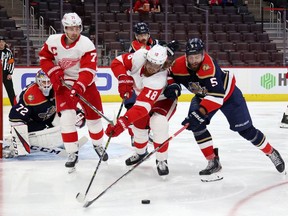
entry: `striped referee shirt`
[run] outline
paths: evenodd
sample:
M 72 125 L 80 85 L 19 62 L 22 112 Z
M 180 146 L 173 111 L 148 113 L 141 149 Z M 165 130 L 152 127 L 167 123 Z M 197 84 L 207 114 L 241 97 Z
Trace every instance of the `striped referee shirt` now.
M 12 51 L 8 48 L 4 48 L 6 49 L 0 50 L 1 61 L 2 63 L 3 74 L 7 74 L 6 75 L 10 74 L 12 75 L 14 70 L 14 66 L 15 62 Z

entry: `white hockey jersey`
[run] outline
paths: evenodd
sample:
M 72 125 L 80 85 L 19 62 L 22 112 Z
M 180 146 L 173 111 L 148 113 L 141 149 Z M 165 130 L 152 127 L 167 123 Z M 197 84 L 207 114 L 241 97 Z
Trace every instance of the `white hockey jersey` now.
M 162 70 L 148 77 L 143 74 L 145 68 L 143 67 L 145 63 L 148 50 L 144 49 L 140 49 L 133 53 L 128 53 L 121 55 L 117 57 L 112 61 L 111 68 L 114 74 L 117 78 L 120 76 L 125 74 L 133 77 L 134 83 L 133 87 L 137 96 L 136 102 L 134 106 L 128 112 L 134 116 L 142 116 L 148 114 L 151 110 L 155 102 L 161 100 L 166 99 L 162 93 L 167 84 L 168 70 Z
M 56 34 L 50 36 L 45 43 L 39 53 L 40 60 L 40 64 L 42 69 L 48 76 L 56 70 L 61 69 L 64 71 L 64 79 L 71 80 L 76 80 L 79 78 L 79 74 L 82 72 L 86 73 L 89 80 L 87 84 L 91 84 L 94 80 L 96 72 L 97 66 L 97 53 L 94 45 L 90 39 L 85 36 L 81 35 L 79 37 L 73 44 L 69 45 L 65 44 L 65 34 Z

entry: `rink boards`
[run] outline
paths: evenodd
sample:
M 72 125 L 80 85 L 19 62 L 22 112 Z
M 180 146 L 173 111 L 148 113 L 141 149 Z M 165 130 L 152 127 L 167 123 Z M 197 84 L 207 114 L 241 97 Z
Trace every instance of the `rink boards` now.
M 235 74 L 236 78 L 236 83 L 243 93 L 247 101 L 288 101 L 288 80 L 284 77 L 287 72 L 287 67 L 270 68 L 264 67 L 250 68 L 228 67 L 223 69 Z M 100 92 L 103 102 L 119 102 L 120 98 L 118 94 L 118 82 L 109 67 L 102 67 L 98 69 L 96 84 Z M 13 74 L 13 81 L 15 92 L 18 95 L 26 85 L 34 81 L 35 73 L 40 69 L 37 67 L 16 67 Z M 194 96 L 183 87 L 182 96 L 178 99 L 181 101 L 189 101 Z M 3 85 L 3 95 L 4 105 L 8 105 L 9 103 L 6 91 Z

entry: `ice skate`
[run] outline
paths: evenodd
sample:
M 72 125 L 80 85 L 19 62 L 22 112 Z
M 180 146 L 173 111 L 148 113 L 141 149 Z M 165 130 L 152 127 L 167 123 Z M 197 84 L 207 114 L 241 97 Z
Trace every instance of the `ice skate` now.
M 267 155 L 275 166 L 278 172 L 282 173 L 285 169 L 285 163 L 280 154 L 276 149 L 273 149 L 272 153 L 268 155 Z
M 69 169 L 68 172 L 69 173 L 71 173 L 75 171 L 76 170 L 75 166 L 77 162 L 78 164 L 78 152 L 73 152 L 75 153 L 69 153 L 68 155 L 68 159 L 66 163 L 65 162 L 65 167 Z
M 109 156 L 108 158 L 108 155 L 103 147 L 99 145 L 100 146 L 94 146 L 96 145 L 93 146 L 95 151 L 99 157 L 100 158 L 101 158 L 103 153 L 104 153 L 104 155 L 102 159 L 104 162 L 108 160 Z
M 137 163 L 141 160 L 148 154 L 147 149 L 146 151 L 143 155 L 142 153 L 141 155 L 136 153 L 127 159 L 126 160 L 125 162 L 127 166 L 129 166 L 133 165 Z
M 159 175 L 161 176 L 165 176 L 169 174 L 169 170 L 167 160 L 161 161 L 156 160 L 157 170 Z
M 284 112 L 283 115 L 280 125 L 280 128 L 287 128 L 288 130 L 288 114 L 287 116 Z
M 208 163 L 207 167 L 203 170 L 200 171 L 199 174 L 202 182 L 208 182 L 222 180 L 223 178 L 220 174 L 222 167 L 220 163 L 220 159 L 218 155 L 218 150 L 216 147 L 214 150 L 215 156 L 213 159 L 208 161 Z

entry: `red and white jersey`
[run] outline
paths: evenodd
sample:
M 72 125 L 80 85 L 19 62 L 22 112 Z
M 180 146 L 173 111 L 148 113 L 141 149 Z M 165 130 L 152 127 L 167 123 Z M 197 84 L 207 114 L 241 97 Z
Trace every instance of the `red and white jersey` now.
M 116 77 L 119 77 L 119 75 L 124 74 L 130 75 L 134 80 L 134 85 L 133 87 L 137 96 L 138 96 L 145 87 L 150 89 L 157 90 L 162 90 L 167 84 L 167 77 L 168 73 L 167 70 L 163 70 L 154 74 L 151 76 L 147 77 L 143 75 L 144 65 L 146 61 L 146 57 L 148 50 L 146 49 L 140 49 L 133 53 L 129 53 L 118 56 L 113 62 L 111 66 L 111 68 Z M 117 67 L 117 70 L 114 70 L 115 67 Z
M 154 103 L 157 101 L 167 99 L 162 93 L 167 84 L 167 80 L 168 70 L 162 70 L 148 77 L 143 74 L 145 70 L 144 65 L 146 61 L 146 57 L 148 50 L 144 49 L 140 49 L 133 53 L 127 53 L 119 56 L 114 59 L 111 64 L 111 68 L 116 78 L 122 75 L 130 75 L 132 78 L 133 76 L 134 84 L 133 88 L 137 96 L 135 104 L 126 114 L 129 119 L 129 114 L 133 115 L 134 120 L 149 113 L 153 107 Z
M 40 61 L 40 65 L 43 71 L 49 76 L 56 70 L 61 69 L 64 71 L 64 79 L 71 80 L 77 80 L 81 73 L 82 81 L 85 80 L 85 84 L 88 85 L 93 84 L 95 76 L 97 67 L 97 54 L 95 46 L 89 38 L 80 34 L 79 38 L 75 42 L 70 45 L 66 45 L 65 40 L 66 34 L 54 34 L 49 37 L 43 46 L 39 53 Z

